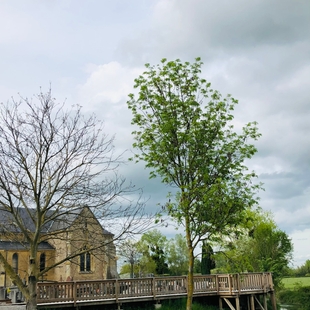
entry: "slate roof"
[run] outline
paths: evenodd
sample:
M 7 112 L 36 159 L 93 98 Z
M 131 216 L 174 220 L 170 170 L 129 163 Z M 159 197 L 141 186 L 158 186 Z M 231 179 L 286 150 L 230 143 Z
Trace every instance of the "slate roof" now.
M 56 231 L 63 230 L 71 226 L 74 221 L 79 215 L 82 212 L 83 208 L 78 208 L 74 210 L 63 215 L 55 216 L 55 219 L 50 221 L 42 226 L 41 233 L 46 233 Z M 0 234 L 6 231 L 13 233 L 20 233 L 21 231 L 15 222 L 15 220 L 12 214 L 0 208 Z M 32 209 L 18 208 L 16 211 L 23 222 L 23 226 L 26 227 L 29 231 L 34 232 L 35 230 L 35 221 L 36 217 L 35 214 L 36 210 Z M 52 216 L 54 211 L 50 210 L 47 214 L 46 217 Z M 103 228 L 103 234 L 112 234 Z
M 3 250 L 17 250 L 15 251 L 24 250 L 28 250 L 29 248 L 29 243 L 25 242 L 21 243 L 22 242 L 8 241 L 0 241 L 0 249 Z M 40 242 L 38 246 L 38 250 L 54 250 L 54 247 L 52 246 L 47 242 Z
M 14 218 L 12 214 L 0 208 L 0 233 L 7 230 L 8 231 L 16 233 L 20 233 L 21 232 L 16 223 Z M 28 228 L 27 229 L 33 232 L 35 229 L 35 223 L 32 218 L 31 215 L 35 215 L 35 209 L 30 209 L 30 215 L 28 212 L 25 208 L 18 208 L 16 211 L 23 223 L 23 226 Z M 49 229 L 50 224 L 42 227 L 42 233 L 46 233 Z

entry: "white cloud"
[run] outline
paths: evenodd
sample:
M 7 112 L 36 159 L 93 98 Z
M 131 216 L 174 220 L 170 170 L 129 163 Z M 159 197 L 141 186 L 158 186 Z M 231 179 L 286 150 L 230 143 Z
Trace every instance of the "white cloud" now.
M 309 248 L 310 236 L 310 228 L 306 228 L 308 229 L 301 230 L 297 230 L 290 234 L 290 237 L 294 245 L 294 257 L 293 264 L 295 267 L 303 265 L 305 261 L 310 259 L 310 252 Z
M 100 65 L 88 64 L 87 69 L 89 76 L 84 84 L 80 85 L 78 90 L 79 98 L 82 102 L 85 102 L 87 109 L 93 109 L 98 108 L 100 104 L 107 108 L 107 104 L 114 106 L 124 105 L 124 103 L 127 99 L 128 94 L 132 92 L 134 79 L 142 72 L 142 68 L 134 68 L 124 67 L 118 62 L 114 61 L 106 64 Z

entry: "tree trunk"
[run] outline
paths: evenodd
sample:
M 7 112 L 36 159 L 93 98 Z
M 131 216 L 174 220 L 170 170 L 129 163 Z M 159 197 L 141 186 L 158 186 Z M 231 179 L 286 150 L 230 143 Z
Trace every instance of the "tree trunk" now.
M 29 293 L 29 297 L 27 301 L 26 308 L 28 310 L 36 310 L 37 308 L 37 280 L 35 276 L 30 276 L 29 279 L 28 287 Z
M 192 310 L 192 303 L 194 287 L 193 269 L 194 265 L 194 254 L 193 249 L 191 246 L 189 249 L 189 261 L 188 280 L 188 284 L 187 299 L 186 310 Z
M 185 227 L 186 233 L 186 238 L 188 250 L 189 265 L 188 270 L 187 297 L 186 310 L 192 310 L 192 303 L 194 287 L 193 275 L 194 267 L 194 251 L 192 243 L 190 227 L 190 222 L 189 217 L 186 217 L 185 223 L 186 223 Z

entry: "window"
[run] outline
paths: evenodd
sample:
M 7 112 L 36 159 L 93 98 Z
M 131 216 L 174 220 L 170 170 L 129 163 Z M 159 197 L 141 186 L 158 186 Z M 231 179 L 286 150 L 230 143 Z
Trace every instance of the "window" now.
M 45 253 L 42 253 L 40 256 L 40 272 L 44 270 L 45 268 L 46 257 Z
M 91 270 L 91 256 L 89 252 L 85 252 L 87 253 L 80 254 L 80 272 L 90 272 Z
M 15 273 L 18 274 L 18 254 L 16 253 L 14 253 L 12 257 L 12 267 Z

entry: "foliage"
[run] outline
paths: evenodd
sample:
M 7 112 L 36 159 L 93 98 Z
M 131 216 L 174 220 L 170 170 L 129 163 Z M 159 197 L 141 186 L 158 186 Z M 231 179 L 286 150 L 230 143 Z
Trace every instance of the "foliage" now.
M 211 274 L 211 270 L 215 268 L 216 264 L 215 266 L 214 254 L 213 250 L 210 244 L 207 243 L 205 239 L 203 242 L 202 249 L 201 268 L 201 274 Z
M 167 248 L 167 258 L 170 274 L 171 275 L 183 275 L 187 273 L 188 267 L 188 258 L 186 241 L 183 235 L 179 234 L 176 234 L 174 238 L 169 240 Z
M 195 256 L 194 263 L 194 273 L 196 274 L 200 274 L 201 272 L 201 262 L 200 258 L 196 257 Z
M 121 268 L 120 274 L 130 273 L 132 267 L 135 277 L 146 276 L 152 274 L 154 274 L 185 275 L 188 268 L 188 261 L 186 241 L 183 235 L 177 234 L 172 238 L 168 240 L 159 230 L 153 229 L 143 234 L 138 242 L 125 241 L 119 249 L 119 255 L 125 258 L 126 264 L 123 264 Z M 126 250 L 124 252 L 124 245 Z M 132 266 L 130 263 L 132 261 Z
M 298 267 L 297 268 L 292 270 L 292 275 L 297 276 L 310 276 L 310 260 L 306 260 L 306 262 L 302 265 Z
M 148 232 L 144 233 L 138 243 L 138 247 L 140 251 L 145 258 L 154 262 L 155 266 L 155 271 L 152 273 L 159 274 L 165 274 L 169 272 L 166 255 L 167 239 L 159 230 L 155 229 Z
M 285 274 L 292 257 L 293 245 L 287 234 L 279 229 L 272 218 L 269 214 L 258 209 L 256 212 L 248 212 L 248 220 L 243 227 L 243 234 L 239 233 L 237 237 L 233 237 L 224 245 L 225 249 L 217 254 L 217 266 L 223 272 L 272 272 L 275 286 L 277 287 L 281 284 L 281 279 Z
M 238 101 L 230 96 L 223 98 L 218 91 L 212 89 L 210 83 L 200 77 L 202 64 L 201 59 L 197 58 L 194 63 L 162 60 L 156 67 L 146 63 L 146 71 L 136 79 L 134 87 L 138 89 L 138 95 L 129 94 L 128 106 L 133 115 L 132 122 L 137 128 L 133 133 L 135 140 L 134 147 L 140 151 L 134 156 L 137 161 L 142 160 L 150 171 L 150 178 L 159 176 L 163 183 L 176 187 L 178 191 L 176 196 L 171 198 L 165 207 L 166 212 L 179 224 L 184 226 L 186 235 L 189 263 L 188 269 L 189 287 L 187 310 L 191 309 L 193 285 L 194 250 L 201 240 L 214 238 L 220 234 L 225 235 L 230 234 L 232 229 L 242 220 L 244 210 L 257 203 L 256 193 L 261 185 L 253 183 L 252 179 L 256 176 L 254 172 L 249 172 L 244 162 L 256 153 L 256 148 L 248 141 L 258 139 L 260 135 L 257 130 L 256 122 L 249 123 L 237 132 L 234 128 L 232 112 Z
M 277 294 L 278 300 L 281 304 L 284 304 L 295 305 L 297 310 L 306 310 L 310 309 L 310 286 L 297 286 L 293 289 L 286 289 L 282 290 Z
M 57 104 L 50 91 L 46 93 L 40 93 L 33 99 L 22 98 L 19 102 L 13 100 L 0 106 L 0 211 L 7 216 L 7 221 L 0 224 L 0 231 L 10 241 L 21 242 L 21 246 L 29 252 L 29 277 L 28 286 L 25 286 L 19 275 L 8 262 L 5 256 L 0 253 L 0 263 L 4 268 L 6 273 L 19 288 L 27 300 L 27 308 L 36 309 L 36 283 L 45 273 L 66 261 L 71 261 L 86 251 L 84 247 L 77 246 L 60 261 L 56 255 L 54 263 L 41 268 L 38 258 L 38 246 L 40 242 L 64 238 L 69 235 L 78 236 L 75 244 L 86 244 L 91 230 L 86 219 L 80 232 L 66 230 L 66 235 L 63 227 L 68 228 L 69 219 L 77 215 L 86 205 L 96 216 L 96 221 L 112 225 L 116 232 L 112 240 L 103 243 L 100 238 L 92 236 L 92 242 L 86 250 L 94 254 L 109 256 L 115 240 L 125 238 L 127 232 L 134 233 L 143 232 L 150 222 L 143 212 L 144 205 L 138 201 L 130 201 L 130 194 L 134 193 L 136 198 L 137 190 L 116 172 L 121 159 L 113 153 L 113 137 L 108 137 L 103 131 L 103 123 L 94 116 L 83 117 L 80 106 L 73 106 L 70 110 L 66 110 L 63 104 Z M 29 216 L 31 223 L 26 223 L 25 218 L 21 217 L 21 210 L 25 210 Z M 46 228 L 57 223 L 58 230 L 51 231 Z M 122 205 L 115 208 L 115 202 Z M 125 218 L 123 223 L 119 218 Z
M 186 299 L 178 299 L 174 300 L 173 299 L 169 300 L 163 300 L 162 303 L 162 307 L 159 309 L 164 310 L 176 310 L 185 309 L 186 305 Z M 205 301 L 203 304 L 198 302 L 199 301 L 195 301 L 193 304 L 193 310 L 218 310 L 218 307 L 210 305 L 208 305 Z
M 161 301 L 161 310 L 177 310 L 184 309 L 186 304 L 186 300 L 184 299 L 171 299 L 169 300 L 165 300 Z M 122 304 L 122 308 L 125 310 L 153 310 L 154 308 L 154 302 L 144 302 L 143 305 L 140 303 L 134 304 L 136 303 L 128 303 Z M 203 304 L 197 303 L 199 302 L 194 302 L 193 305 L 193 310 L 218 310 L 218 307 L 206 305 L 205 303 Z

